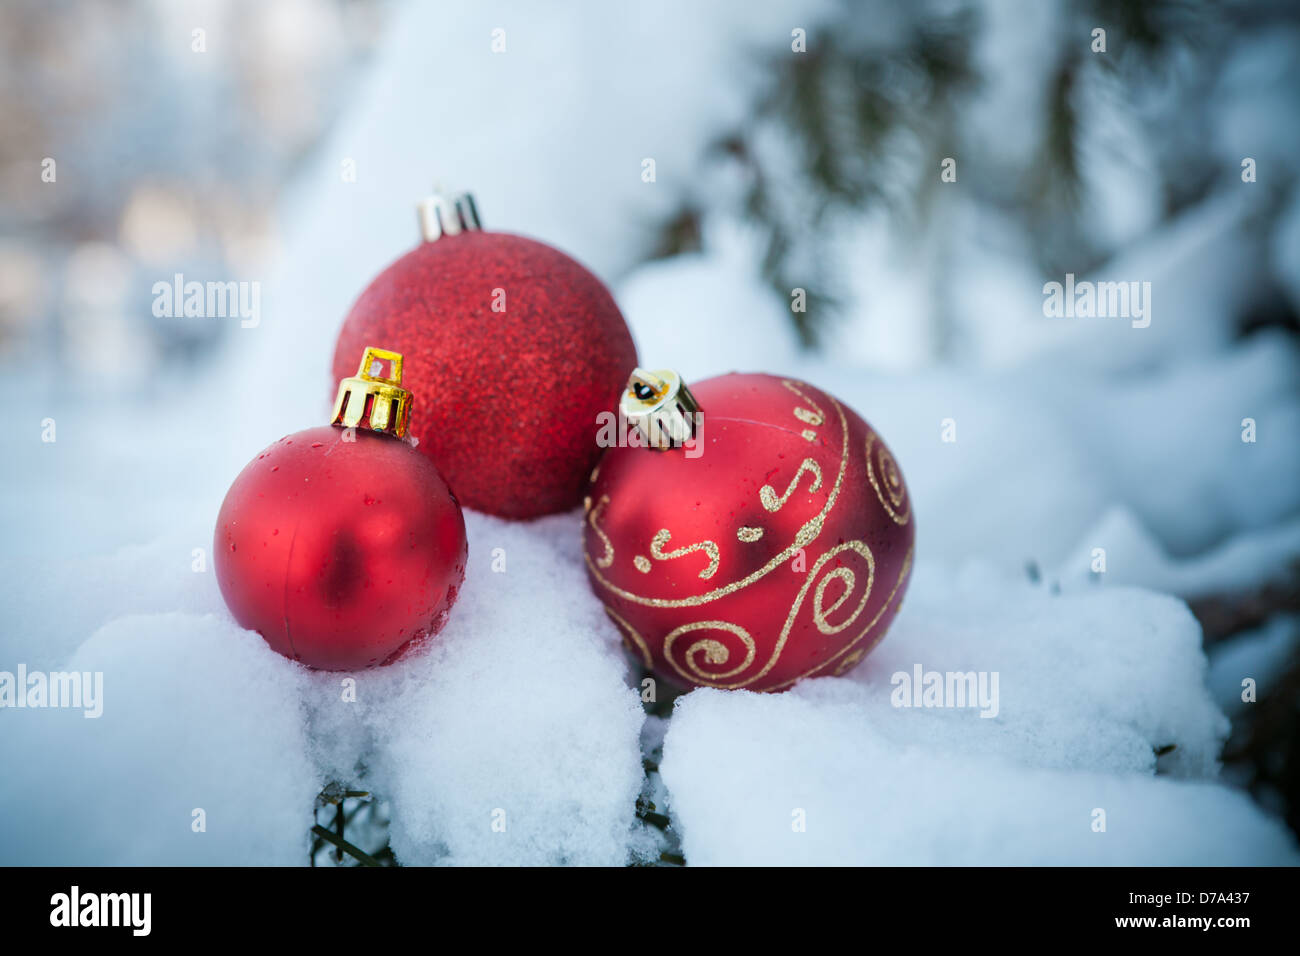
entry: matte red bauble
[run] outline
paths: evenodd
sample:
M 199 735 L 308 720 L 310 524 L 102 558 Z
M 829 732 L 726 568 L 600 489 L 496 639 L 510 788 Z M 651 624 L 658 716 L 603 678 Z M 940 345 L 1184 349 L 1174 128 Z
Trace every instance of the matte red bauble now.
M 436 200 L 422 207 L 422 226 L 426 241 L 384 270 L 355 302 L 338 338 L 333 367 L 335 379 L 345 374 L 366 342 L 383 341 L 407 356 L 413 368 L 406 384 L 415 397 L 410 426 L 419 450 L 435 463 L 465 507 L 519 520 L 576 507 L 600 450 L 595 442 L 597 415 L 614 409 L 624 381 L 636 363 L 636 351 L 627 325 L 605 285 L 578 262 L 548 245 L 519 236 L 481 231 L 471 199 L 463 195 L 454 205 Z
M 845 674 L 883 637 L 903 598 L 913 562 L 914 522 L 908 493 L 893 455 L 864 420 L 833 397 L 803 382 L 760 374 L 728 374 L 686 387 L 674 373 L 635 371 L 619 410 L 631 425 L 628 442 L 608 450 L 591 479 L 583 531 L 584 553 L 592 586 L 640 662 L 671 683 L 775 692 L 805 677 Z
M 411 397 L 401 386 L 401 355 L 367 348 L 360 372 L 340 385 L 333 425 L 309 429 L 281 439 L 257 456 L 236 478 L 221 507 L 214 538 L 214 562 L 220 590 L 235 619 L 244 627 L 257 630 L 275 651 L 312 667 L 329 670 L 353 670 L 386 663 L 442 627 L 464 577 L 467 547 L 462 511 L 435 467 L 403 439 Z M 370 372 L 375 363 L 391 362 L 390 376 Z

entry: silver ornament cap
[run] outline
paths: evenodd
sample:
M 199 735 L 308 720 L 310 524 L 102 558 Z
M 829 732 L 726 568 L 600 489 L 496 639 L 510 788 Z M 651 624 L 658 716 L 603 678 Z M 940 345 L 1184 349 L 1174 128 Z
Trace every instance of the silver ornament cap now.
M 422 239 L 426 242 L 435 241 L 445 236 L 452 236 L 469 231 L 482 231 L 482 226 L 474 198 L 470 192 L 448 193 L 436 189 L 433 194 L 421 200 L 417 205 L 417 218 Z
M 650 447 L 665 450 L 682 445 L 695 438 L 700 406 L 677 372 L 665 369 L 650 371 L 638 367 L 632 373 L 620 400 L 620 413 L 628 423 L 640 433 Z

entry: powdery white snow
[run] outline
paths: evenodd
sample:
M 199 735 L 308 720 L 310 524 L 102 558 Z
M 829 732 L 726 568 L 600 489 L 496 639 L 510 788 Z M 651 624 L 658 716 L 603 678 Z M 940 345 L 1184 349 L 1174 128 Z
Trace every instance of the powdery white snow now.
M 1201 651 L 1199 626 L 1181 601 L 1163 595 L 1117 587 L 1077 595 L 1054 594 L 1048 586 L 1001 580 L 987 569 L 972 565 L 956 576 L 940 573 L 922 563 L 903 609 L 885 641 L 846 679 L 806 693 L 809 699 L 852 699 L 876 715 L 879 733 L 898 742 L 953 753 L 995 755 L 1029 766 L 1126 772 L 1155 770 L 1155 749 L 1175 745 L 1161 769 L 1188 777 L 1214 774 L 1219 744 L 1228 727 L 1204 688 L 1205 661 Z M 891 677 L 900 671 L 911 674 L 918 663 L 925 671 L 998 673 L 997 716 L 981 718 L 976 710 L 899 708 L 891 702 Z
M 643 714 L 638 695 L 623 681 L 624 663 L 608 632 L 604 611 L 586 586 L 574 518 L 564 514 L 523 526 L 470 513 L 467 522 L 471 556 L 465 586 L 447 626 L 425 652 L 399 665 L 359 675 L 355 703 L 344 703 L 340 675 L 315 674 L 309 696 L 311 732 L 321 761 L 345 780 L 363 753 L 374 774 L 363 783 L 393 800 L 392 845 L 400 861 L 410 864 L 623 864 L 633 842 L 632 809 L 643 778 L 638 740 Z
M 1300 860 L 1284 827 L 1262 815 L 1242 792 L 1203 782 L 1180 782 L 1138 774 L 1030 767 L 1002 758 L 978 758 L 892 738 L 879 732 L 871 707 L 858 700 L 822 701 L 822 679 L 780 696 L 702 690 L 679 701 L 672 719 L 661 767 L 687 860 L 697 865 L 1039 865 L 1297 864 Z M 1105 832 L 1093 831 L 1096 810 L 1105 811 Z
M 103 715 L 88 720 L 79 709 L 5 709 L 0 762 L 5 769 L 0 801 L 5 864 L 114 865 L 287 865 L 305 862 L 309 811 L 320 785 L 307 755 L 303 670 L 272 652 L 258 635 L 241 630 L 228 616 L 161 613 L 124 615 L 98 629 L 57 670 L 103 673 Z M 193 830 L 200 818 L 206 830 Z
M 624 660 L 582 572 L 575 516 L 563 515 L 522 526 L 471 513 L 466 514 L 472 554 L 466 584 L 443 632 L 399 665 L 356 675 L 354 700 L 345 700 L 345 674 L 310 672 L 270 652 L 258 635 L 239 629 L 221 603 L 211 572 L 192 571 L 186 538 L 122 549 L 110 558 L 43 563 L 30 570 L 29 607 L 5 643 L 0 669 L 103 671 L 104 716 L 86 720 L 80 710 L 6 710 L 0 753 L 7 779 L 0 792 L 6 863 L 305 863 L 314 797 L 329 780 L 373 791 L 393 802 L 392 846 L 402 863 L 620 864 L 648 845 L 646 835 L 632 832 L 635 799 L 642 783 L 639 696 L 624 682 Z M 92 584 L 85 602 L 66 601 L 73 575 Z M 207 811 L 207 833 L 190 833 L 192 809 Z M 93 630 L 99 620 L 111 620 L 74 651 L 76 634 Z M 201 608 L 208 613 L 159 613 L 168 604 Z

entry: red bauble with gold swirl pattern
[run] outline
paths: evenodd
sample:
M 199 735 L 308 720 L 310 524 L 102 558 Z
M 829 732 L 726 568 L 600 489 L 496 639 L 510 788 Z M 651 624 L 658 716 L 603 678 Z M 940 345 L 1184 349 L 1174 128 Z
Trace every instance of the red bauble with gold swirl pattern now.
M 672 372 L 646 373 L 638 369 L 623 396 L 622 411 L 634 422 L 626 445 L 608 449 L 593 473 L 584 506 L 583 547 L 590 581 L 633 656 L 662 678 L 679 685 L 777 692 L 804 678 L 847 673 L 883 637 L 903 598 L 912 568 L 915 521 L 902 473 L 885 443 L 860 416 L 833 397 L 801 381 L 764 374 L 727 374 L 686 387 Z

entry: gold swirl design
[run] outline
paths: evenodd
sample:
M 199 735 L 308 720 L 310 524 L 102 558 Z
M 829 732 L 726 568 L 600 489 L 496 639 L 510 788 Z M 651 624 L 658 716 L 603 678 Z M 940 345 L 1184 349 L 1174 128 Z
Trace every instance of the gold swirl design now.
M 865 651 L 861 649 L 857 649 L 843 658 L 833 672 L 834 676 L 841 676 L 862 660 L 865 656 Z
M 764 529 L 760 527 L 743 526 L 737 530 L 737 537 L 739 541 L 746 543 L 756 542 L 762 538 L 764 533 Z
M 884 445 L 876 443 L 876 437 L 873 432 L 866 440 L 866 459 L 868 478 L 883 508 L 893 521 L 901 525 L 906 524 L 910 518 L 910 503 L 894 458 Z M 877 461 L 883 478 L 883 486 L 876 473 Z M 873 456 L 873 448 L 877 452 Z
M 856 577 L 850 568 L 842 567 L 831 572 L 820 581 L 814 593 L 814 608 L 823 619 L 841 606 L 851 593 L 856 583 Z M 824 592 L 827 586 L 832 580 L 842 580 L 844 584 L 844 589 L 829 610 L 823 608 L 824 598 Z
M 744 627 L 719 620 L 690 622 L 673 630 L 665 638 L 663 651 L 665 657 L 681 676 L 692 682 L 706 683 L 712 686 L 720 686 L 716 682 L 743 672 L 752 664 L 756 654 L 756 644 Z M 745 658 L 740 664 L 725 672 L 709 674 L 702 670 L 695 660 L 695 655 L 702 653 L 706 663 L 713 665 L 725 665 L 730 658 L 730 652 L 724 643 L 710 638 L 701 638 L 690 645 L 685 652 L 684 660 L 691 673 L 687 673 L 673 656 L 672 651 L 674 643 L 681 635 L 700 630 L 718 630 L 730 633 L 739 639 L 746 648 Z
M 865 542 L 855 540 L 842 543 L 822 554 L 809 572 L 792 605 L 770 656 L 761 669 L 745 679 L 730 683 L 721 683 L 727 678 L 744 671 L 749 664 L 723 674 L 706 675 L 688 662 L 696 674 L 691 679 L 709 686 L 722 689 L 738 689 L 757 682 L 773 669 L 779 659 L 807 594 L 825 565 L 844 551 L 851 549 L 867 560 L 869 567 L 874 569 L 874 558 Z M 814 597 L 814 622 L 822 633 L 835 633 L 848 627 L 860 615 L 870 596 L 874 575 L 874 571 L 868 575 L 868 582 L 862 599 L 857 608 L 847 621 L 839 625 L 829 625 L 824 617 L 840 607 L 846 598 L 847 592 L 827 611 L 818 606 L 818 598 Z M 715 621 L 684 625 L 672 633 L 698 629 L 704 626 L 723 625 Z M 666 641 L 664 651 L 671 664 L 686 676 L 672 659 Z M 838 576 L 839 569 L 831 574 Z
M 823 478 L 820 467 L 814 459 L 806 458 L 802 462 L 796 474 L 788 486 L 784 494 L 778 498 L 774 488 L 770 485 L 765 485 L 760 489 L 759 496 L 763 507 L 770 512 L 779 511 L 789 500 L 795 492 L 802 474 L 807 471 L 814 475 L 814 479 L 808 490 L 810 494 L 819 490 L 822 484 Z
M 766 691 L 774 692 L 787 688 L 803 678 L 812 676 L 837 661 L 841 661 L 834 673 L 841 674 L 854 665 L 844 663 L 844 657 L 856 651 L 862 656 L 856 658 L 854 662 L 867 654 L 884 635 L 883 631 L 875 636 L 870 643 L 860 648 L 856 646 L 869 634 L 884 615 L 893 605 L 901 587 L 911 571 L 914 549 L 910 545 L 908 551 L 892 589 L 879 610 L 855 638 L 826 660 L 815 665 L 802 673 L 773 686 Z
M 631 602 L 647 606 L 665 608 L 699 606 L 722 598 L 748 587 L 782 565 L 819 535 L 826 519 L 839 497 L 847 470 L 849 451 L 847 420 L 842 408 L 833 397 L 831 402 L 839 421 L 840 433 L 843 437 L 839 468 L 823 509 L 801 528 L 790 545 L 774 556 L 765 564 L 741 579 L 719 587 L 704 594 L 680 598 L 656 598 L 639 595 L 613 584 L 600 571 L 609 564 L 600 565 L 589 553 L 584 539 L 584 559 L 595 580 L 608 591 Z M 599 536 L 605 540 L 608 550 L 613 550 L 602 532 Z M 785 383 L 790 388 L 795 388 L 791 383 Z
M 717 544 L 711 540 L 707 540 L 669 552 L 662 550 L 671 537 L 671 532 L 667 528 L 659 530 L 652 539 L 650 549 L 652 557 L 658 560 L 673 560 L 703 549 L 710 559 L 708 566 L 699 572 L 699 578 L 707 580 L 717 572 L 720 561 L 720 552 Z
M 872 553 L 865 545 L 860 549 L 855 549 L 867 561 L 868 575 L 862 599 L 851 615 L 844 621 L 837 625 L 832 625 L 827 622 L 827 618 L 841 607 L 849 598 L 856 586 L 856 577 L 852 569 L 845 567 L 836 568 L 820 581 L 814 593 L 813 608 L 813 622 L 820 632 L 828 635 L 837 634 L 851 626 L 864 609 L 874 585 L 875 563 Z M 823 607 L 825 589 L 832 580 L 843 580 L 844 589 L 831 607 L 827 609 Z
M 651 561 L 642 555 L 636 555 L 633 559 L 633 563 L 636 569 L 642 573 L 649 573 L 652 568 Z
M 606 606 L 605 610 L 607 614 L 624 633 L 624 644 L 638 651 L 646 668 L 653 668 L 653 659 L 648 646 L 639 633 L 623 618 Z
M 782 385 L 804 401 L 812 408 L 795 407 L 794 416 L 803 423 L 816 427 L 822 425 L 825 420 L 825 414 L 821 407 L 816 403 L 798 387 L 798 383 L 791 380 L 782 380 Z
M 587 512 L 587 521 L 589 525 L 602 542 L 604 547 L 604 554 L 599 558 L 595 560 L 595 565 L 601 568 L 608 568 L 613 562 L 615 553 L 613 545 L 609 537 L 597 523 L 599 517 L 604 508 L 610 503 L 609 495 L 602 495 L 596 505 Z

